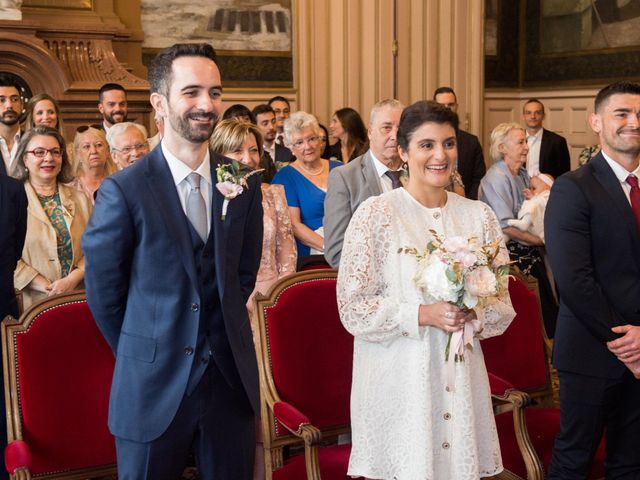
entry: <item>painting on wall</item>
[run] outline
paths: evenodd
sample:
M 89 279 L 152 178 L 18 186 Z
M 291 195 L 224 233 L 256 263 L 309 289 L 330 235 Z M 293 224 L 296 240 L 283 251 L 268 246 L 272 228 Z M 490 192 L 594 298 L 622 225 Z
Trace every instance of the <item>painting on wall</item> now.
M 145 39 L 143 43 L 144 60 L 147 64 L 159 50 L 175 43 L 207 42 L 211 44 L 217 51 L 225 85 L 232 86 L 253 86 L 259 83 L 263 86 L 286 87 L 293 85 L 292 57 L 292 27 L 291 0 L 141 0 L 141 18 Z
M 640 19 L 637 1 L 617 0 L 575 0 L 571 2 L 560 0 L 526 0 L 525 52 L 523 60 L 523 85 L 530 86 L 593 85 L 600 86 L 615 80 L 640 78 L 640 36 L 637 31 Z M 637 30 L 625 38 L 613 38 L 626 35 L 628 29 Z M 569 5 L 576 7 L 570 12 L 561 9 Z M 554 12 L 559 14 L 554 19 Z

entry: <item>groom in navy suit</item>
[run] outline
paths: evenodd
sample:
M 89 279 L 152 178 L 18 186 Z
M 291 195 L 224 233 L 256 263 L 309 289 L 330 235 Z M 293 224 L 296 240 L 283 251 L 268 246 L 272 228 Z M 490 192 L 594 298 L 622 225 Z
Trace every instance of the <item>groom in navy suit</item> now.
M 597 94 L 594 112 L 590 118 L 591 127 L 599 135 L 602 151 L 585 166 L 557 178 L 552 188 L 545 215 L 545 241 L 560 296 L 560 307 L 554 343 L 553 362 L 558 371 L 560 386 L 561 428 L 556 440 L 548 478 L 556 480 L 586 479 L 596 450 L 604 433 L 606 437 L 606 479 L 640 479 L 640 192 L 637 181 L 640 176 L 640 83 L 619 82 L 607 86 Z
M 99 190 L 93 214 L 83 238 L 86 266 L 86 286 L 89 305 L 100 329 L 117 357 L 110 399 L 109 426 L 116 439 L 119 480 L 174 480 L 180 476 L 192 451 L 202 479 L 251 479 L 255 442 L 255 415 L 259 410 L 258 370 L 245 303 L 253 289 L 262 251 L 262 212 L 259 176 L 252 176 L 242 194 L 229 201 L 224 221 L 222 217 L 224 198 L 216 188 L 216 167 L 227 161 L 208 150 L 208 140 L 220 115 L 222 86 L 213 48 L 205 44 L 182 44 L 160 51 L 150 69 L 151 103 L 166 125 L 162 143 L 133 166 L 106 179 Z

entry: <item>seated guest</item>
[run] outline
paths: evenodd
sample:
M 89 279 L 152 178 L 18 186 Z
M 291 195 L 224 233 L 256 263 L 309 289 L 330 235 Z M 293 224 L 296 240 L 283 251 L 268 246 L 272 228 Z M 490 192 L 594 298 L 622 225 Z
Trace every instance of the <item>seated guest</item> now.
M 260 267 L 257 276 L 254 292 L 266 293 L 275 281 L 295 271 L 297 258 L 295 241 L 283 186 L 279 184 L 269 185 L 262 182 L 262 201 L 264 216 L 264 227 L 262 257 Z M 210 140 L 211 147 L 214 152 L 235 160 L 253 170 L 260 168 L 261 149 L 262 139 L 259 129 L 254 125 L 241 122 L 236 119 L 226 119 L 217 125 Z M 252 297 L 247 305 L 251 309 Z
M 320 139 L 321 145 L 323 149 L 321 154 L 321 158 L 330 159 L 330 154 L 331 146 L 329 143 L 329 132 L 326 126 L 319 124 L 320 129 L 321 131 L 320 135 Z
M 362 155 L 367 151 L 369 147 L 366 127 L 359 113 L 352 108 L 346 107 L 336 111 L 332 117 L 329 127 L 333 138 L 337 139 L 336 143 L 332 145 L 329 158 L 347 163 L 352 160 Z
M 96 129 L 92 127 L 80 127 L 76 133 L 73 145 L 74 149 L 74 157 L 76 161 L 76 173 L 72 186 L 84 192 L 90 199 L 93 204 L 94 194 L 100 186 L 104 179 L 116 171 L 116 167 L 110 157 L 108 145 L 104 131 Z
M 149 145 L 147 140 L 148 134 L 146 128 L 142 125 L 131 122 L 122 122 L 114 125 L 109 131 L 106 137 L 107 142 L 109 146 L 113 160 L 119 170 L 123 169 L 130 166 L 145 155 L 150 151 Z
M 524 190 L 525 199 L 518 213 L 518 219 L 514 219 L 508 220 L 508 224 L 524 231 L 528 231 L 534 235 L 539 236 L 544 243 L 544 216 L 552 184 L 553 186 L 553 178 L 547 174 L 540 174 L 530 178 L 530 188 Z
M 551 338 L 554 332 L 558 308 L 547 274 L 540 247 L 544 246 L 541 237 L 509 225 L 509 220 L 517 219 L 519 211 L 524 201 L 524 190 L 529 188 L 530 179 L 525 167 L 529 150 L 524 128 L 516 123 L 503 123 L 495 127 L 491 135 L 490 155 L 494 163 L 481 181 L 479 192 L 479 199 L 488 204 L 496 214 L 503 232 L 507 239 L 507 245 L 511 259 L 525 274 L 532 275 L 538 280 L 542 310 L 547 333 Z
M 317 120 L 313 115 L 300 111 L 293 114 L 285 121 L 284 128 L 285 143 L 291 147 L 296 158 L 294 162 L 280 170 L 274 178 L 272 183 L 284 185 L 288 205 L 299 256 L 309 255 L 311 248 L 317 251 L 324 251 L 324 237 L 315 231 L 322 227 L 324 211 L 324 203 L 328 182 L 329 171 L 342 164 L 338 162 L 327 160 L 321 158 L 320 128 Z
M 41 93 L 33 96 L 26 105 L 25 130 L 29 130 L 37 126 L 44 126 L 56 129 L 64 136 L 63 122 L 60 112 L 60 108 L 56 100 L 51 96 L 45 93 Z
M 155 111 L 154 117 L 154 121 L 156 125 L 157 129 L 157 133 L 152 137 L 148 139 L 149 149 L 152 150 L 159 144 L 164 134 L 164 121 L 162 117 Z
M 23 181 L 29 205 L 28 210 L 26 241 L 14 275 L 15 287 L 22 291 L 25 308 L 34 302 L 51 295 L 63 293 L 82 287 L 84 276 L 84 258 L 80 243 L 80 238 L 86 227 L 92 208 L 88 197 L 66 183 L 72 180 L 71 170 L 63 138 L 57 130 L 44 127 L 36 127 L 24 134 L 17 151 L 16 178 Z
M 223 120 L 232 118 L 236 118 L 242 121 L 255 124 L 256 122 L 255 118 L 252 113 L 245 105 L 239 104 L 234 104 L 225 110 L 223 114 Z
M 266 293 L 277 280 L 296 271 L 296 246 L 284 192 L 282 185 L 270 185 L 262 183 L 262 200 L 264 224 L 262 256 L 254 290 L 248 301 L 247 306 L 255 336 L 257 325 L 257 318 L 253 306 L 253 298 L 257 292 Z M 262 140 L 260 131 L 255 125 L 228 118 L 217 125 L 210 140 L 212 151 L 233 159 L 252 169 L 260 168 L 260 162 L 262 155 Z M 258 422 L 256 457 L 254 471 L 254 478 L 264 478 L 264 461 L 261 434 Z
M 262 166 L 267 172 L 271 171 L 270 163 L 274 165 L 273 169 L 278 170 L 295 160 L 290 149 L 276 142 L 276 134 L 277 134 L 275 113 L 272 107 L 266 104 L 262 104 L 255 107 L 252 112 L 256 120 L 256 124 L 261 132 L 263 140 L 263 159 Z M 269 181 L 274 177 L 271 174 Z

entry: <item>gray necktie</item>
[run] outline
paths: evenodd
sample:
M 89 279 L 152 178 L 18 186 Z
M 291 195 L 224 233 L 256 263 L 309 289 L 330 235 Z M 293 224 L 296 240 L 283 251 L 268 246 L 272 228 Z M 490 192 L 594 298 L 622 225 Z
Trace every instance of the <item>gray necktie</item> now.
M 386 170 L 385 175 L 391 179 L 392 183 L 392 188 L 395 189 L 401 187 L 402 185 L 400 178 L 402 171 L 396 171 Z
M 186 206 L 186 215 L 192 225 L 204 243 L 208 236 L 206 204 L 200 190 L 200 185 L 201 177 L 197 172 L 192 172 L 186 179 L 191 188 L 187 197 Z

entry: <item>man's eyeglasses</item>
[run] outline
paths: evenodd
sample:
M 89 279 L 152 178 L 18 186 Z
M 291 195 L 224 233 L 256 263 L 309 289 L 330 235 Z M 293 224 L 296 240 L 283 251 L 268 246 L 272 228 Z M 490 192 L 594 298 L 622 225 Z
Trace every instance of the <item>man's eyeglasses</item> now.
M 41 148 L 37 148 L 25 152 L 32 154 L 37 158 L 42 159 L 46 157 L 47 153 L 51 154 L 52 157 L 59 158 L 61 157 L 63 152 L 60 148 L 53 148 L 49 149 Z
M 148 144 L 144 143 L 145 144 L 137 144 L 130 146 L 125 147 L 121 149 L 113 148 L 111 150 L 115 151 L 128 155 L 136 151 L 148 150 Z
M 317 145 L 320 139 L 321 138 L 317 136 L 313 136 L 305 139 L 302 139 L 297 141 L 292 144 L 293 147 L 296 148 L 300 149 L 304 147 L 305 143 L 306 143 L 313 147 Z

